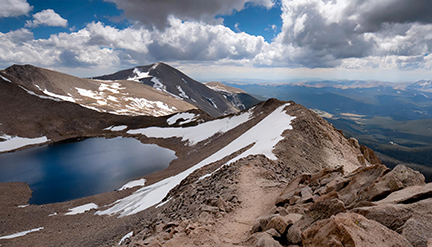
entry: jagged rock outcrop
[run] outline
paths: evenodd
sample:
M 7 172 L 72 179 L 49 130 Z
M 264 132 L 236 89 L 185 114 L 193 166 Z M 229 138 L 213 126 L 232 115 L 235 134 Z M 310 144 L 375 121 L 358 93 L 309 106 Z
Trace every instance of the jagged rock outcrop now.
M 251 232 L 260 232 L 274 228 L 282 237 L 274 238 L 284 245 L 294 244 L 306 246 L 427 246 L 428 239 L 432 237 L 432 225 L 430 220 L 432 201 L 432 184 L 425 184 L 423 175 L 404 166 L 400 165 L 391 170 L 380 164 L 361 168 L 344 175 L 342 167 L 334 169 L 325 169 L 315 174 L 304 174 L 292 179 L 275 202 L 278 209 L 258 218 Z M 291 216 L 298 218 L 298 213 L 303 216 L 294 222 L 286 220 L 284 224 L 280 223 L 264 228 L 263 219 L 286 219 Z

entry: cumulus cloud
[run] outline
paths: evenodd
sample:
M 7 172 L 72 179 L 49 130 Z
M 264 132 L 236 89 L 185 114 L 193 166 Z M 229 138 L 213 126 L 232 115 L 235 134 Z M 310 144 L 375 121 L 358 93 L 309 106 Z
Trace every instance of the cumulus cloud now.
M 0 0 L 0 7 L 1 5 L 0 12 L 0 18 L 5 17 L 10 17 L 17 16 L 26 15 L 34 8 L 25 0 Z
M 63 27 L 67 27 L 68 23 L 68 21 L 60 16 L 60 15 L 54 12 L 54 10 L 50 9 L 46 9 L 33 15 L 34 20 L 28 20 L 25 25 L 25 27 L 29 27 L 46 26 L 51 26 L 56 27 L 54 26 Z
M 192 22 L 183 22 L 178 19 L 170 18 L 170 27 L 163 31 L 155 30 L 151 31 L 142 27 L 129 27 L 121 30 L 98 22 L 90 23 L 83 29 L 76 32 L 51 35 L 49 39 L 40 39 L 34 40 L 31 32 L 26 29 L 5 33 L 0 33 L 0 41 L 2 45 L 0 49 L 0 63 L 31 63 L 43 66 L 53 66 L 60 65 L 64 67 L 111 67 L 121 64 L 135 66 L 139 64 L 145 64 L 157 61 L 176 61 L 180 60 L 191 61 L 237 61 L 253 59 L 257 54 L 261 53 L 266 43 L 263 37 L 250 35 L 243 33 L 236 33 L 230 29 L 221 25 L 214 25 Z
M 264 6 L 267 8 L 271 8 L 274 4 L 273 0 L 233 0 L 229 1 L 223 0 L 213 0 L 209 1 L 197 0 L 184 0 L 180 1 L 176 0 L 166 0 L 162 1 L 158 0 L 105 0 L 110 2 L 114 2 L 118 8 L 124 10 L 127 17 L 137 20 L 150 27 L 155 27 L 159 29 L 163 29 L 169 26 L 169 17 L 172 16 L 182 20 L 188 20 L 201 21 L 212 24 L 220 24 L 222 20 L 214 18 L 218 15 L 231 14 L 234 10 L 238 11 L 242 10 L 247 2 L 251 2 L 253 4 Z
M 282 30 L 274 41 L 285 49 L 292 46 L 296 55 L 289 54 L 282 58 L 295 64 L 311 68 L 320 67 L 331 67 L 340 66 L 345 59 L 362 58 L 397 55 L 402 56 L 420 56 L 431 51 L 430 39 L 426 34 L 430 32 L 432 4 L 427 0 L 384 0 L 380 1 L 364 0 L 340 0 L 336 1 L 318 0 L 282 0 L 282 17 L 283 23 Z

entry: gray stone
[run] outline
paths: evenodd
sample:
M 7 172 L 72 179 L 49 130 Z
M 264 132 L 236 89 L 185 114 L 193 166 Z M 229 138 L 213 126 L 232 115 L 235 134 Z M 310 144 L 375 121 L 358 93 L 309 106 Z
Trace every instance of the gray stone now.
M 432 238 L 432 215 L 416 215 L 411 218 L 403 225 L 399 231 L 402 230 L 402 235 L 406 237 L 411 244 L 416 247 L 424 247 L 428 246 L 428 239 Z

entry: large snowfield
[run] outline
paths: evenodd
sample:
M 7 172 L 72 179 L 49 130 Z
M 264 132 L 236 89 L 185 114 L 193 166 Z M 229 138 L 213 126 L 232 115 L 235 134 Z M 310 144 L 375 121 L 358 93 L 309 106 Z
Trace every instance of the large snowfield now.
M 169 128 L 153 127 L 131 130 L 127 131 L 128 134 L 140 134 L 144 135 L 148 137 L 161 138 L 166 138 L 177 137 L 182 138 L 182 141 L 187 141 L 189 145 L 194 145 L 199 142 L 205 140 L 218 133 L 224 133 L 234 128 L 247 121 L 251 118 L 253 110 L 250 110 L 239 115 L 228 118 L 219 119 L 208 122 L 203 123 L 196 126 L 189 127 L 185 128 Z M 170 118 L 169 121 L 171 122 L 175 120 Z
M 285 113 L 284 108 L 289 106 L 289 102 L 274 111 L 256 125 L 226 146 L 194 166 L 174 176 L 167 178 L 156 183 L 142 188 L 138 190 L 132 195 L 116 201 L 113 206 L 107 209 L 96 212 L 99 215 L 109 215 L 120 214 L 120 217 L 135 214 L 159 203 L 167 194 L 173 188 L 194 171 L 203 167 L 206 165 L 219 160 L 251 144 L 255 144 L 250 148 L 235 158 L 225 164 L 229 164 L 233 162 L 249 155 L 262 154 L 273 160 L 277 158 L 272 152 L 273 146 L 283 139 L 282 134 L 285 130 L 292 130 L 291 121 L 296 118 Z M 220 129 L 223 123 L 233 128 L 232 123 L 227 119 L 216 120 L 190 128 L 177 128 L 176 136 L 182 136 L 186 139 L 194 141 L 201 140 L 200 138 L 194 139 L 187 134 L 191 134 L 190 129 L 197 128 L 196 131 L 201 132 L 199 136 L 203 138 L 204 133 L 207 131 L 211 132 L 210 136 Z M 238 117 L 245 121 L 249 118 L 250 113 L 244 113 Z M 172 135 L 175 128 L 164 128 L 169 130 Z M 164 136 L 162 130 L 156 129 Z M 221 129 L 229 129 L 226 125 Z M 184 130 L 186 134 L 181 134 L 181 130 Z M 237 126 L 238 126 L 240 121 L 236 119 Z M 222 123 L 221 120 L 227 120 Z M 144 131 L 147 129 L 143 129 L 139 131 Z M 152 129 L 150 133 L 154 133 Z M 216 125 L 220 127 L 215 128 Z M 208 128 L 213 127 L 213 129 Z

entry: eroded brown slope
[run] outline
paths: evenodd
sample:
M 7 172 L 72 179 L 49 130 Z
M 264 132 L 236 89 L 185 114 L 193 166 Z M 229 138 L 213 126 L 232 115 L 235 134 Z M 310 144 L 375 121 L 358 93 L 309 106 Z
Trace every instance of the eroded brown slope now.
M 14 65 L 2 71 L 14 83 L 22 86 L 28 90 L 42 96 L 48 96 L 76 103 L 89 108 L 102 112 L 107 112 L 116 114 L 136 116 L 142 115 L 153 116 L 163 116 L 196 108 L 196 107 L 180 99 L 147 85 L 134 81 L 124 79 L 120 81 L 101 81 L 89 79 L 79 78 L 62 73 L 29 65 Z

